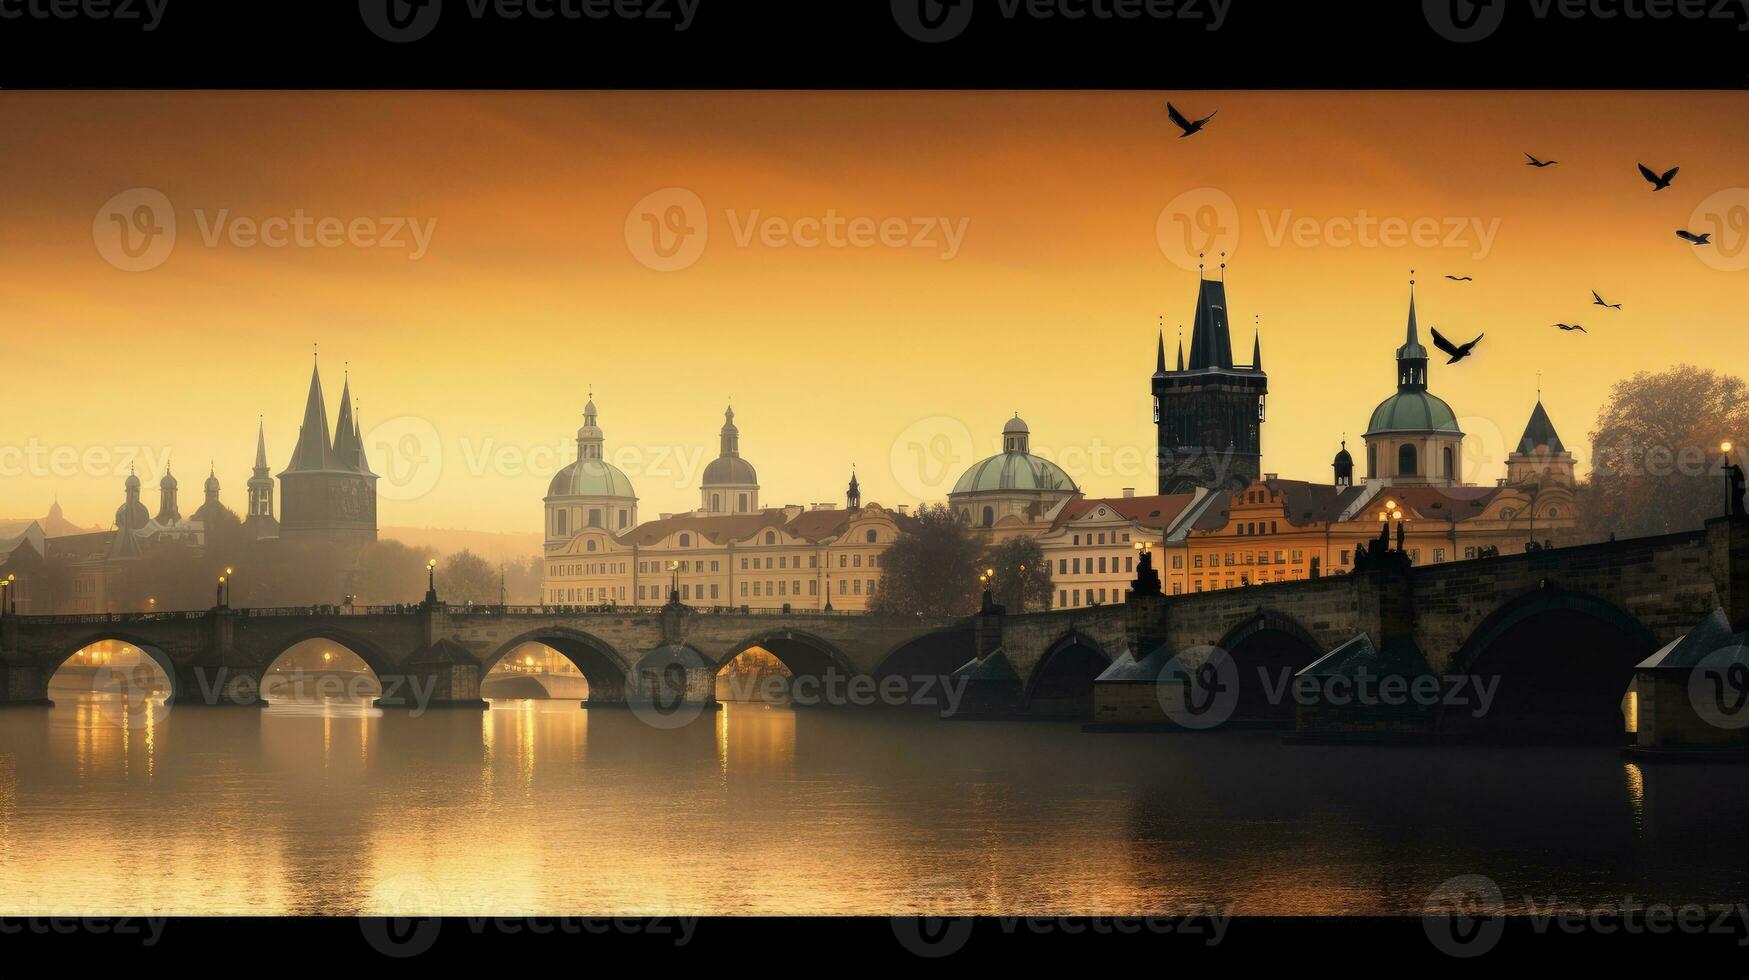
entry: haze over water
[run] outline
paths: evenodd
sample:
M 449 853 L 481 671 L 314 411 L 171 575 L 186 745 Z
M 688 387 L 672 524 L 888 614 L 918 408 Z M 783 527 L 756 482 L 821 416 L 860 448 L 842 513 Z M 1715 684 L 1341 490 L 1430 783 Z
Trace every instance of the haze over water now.
M 1097 736 L 1061 724 L 945 723 L 924 717 L 732 704 L 680 730 L 656 730 L 627 710 L 580 710 L 575 701 L 495 702 L 490 712 L 442 711 L 415 717 L 343 702 L 281 704 L 264 710 L 128 710 L 117 697 L 60 694 L 57 708 L 0 713 L 0 914 L 174 914 L 886 914 L 895 912 L 1368 914 L 1420 912 L 1429 892 L 1454 875 L 1492 876 L 1513 910 L 1554 897 L 1596 908 L 1622 902 L 1738 902 L 1749 887 L 1749 839 L 1714 832 L 1749 818 L 1749 772 L 1732 766 L 1635 767 L 1609 747 L 1410 748 L 1285 746 L 1272 734 Z

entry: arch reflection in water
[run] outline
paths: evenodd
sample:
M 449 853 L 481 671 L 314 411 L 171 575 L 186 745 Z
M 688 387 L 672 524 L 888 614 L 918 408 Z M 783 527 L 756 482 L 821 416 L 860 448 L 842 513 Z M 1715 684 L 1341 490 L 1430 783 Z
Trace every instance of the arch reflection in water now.
M 367 701 L 382 695 L 382 685 L 377 675 L 363 658 L 343 644 L 324 638 L 315 638 L 296 643 L 275 659 L 263 676 L 261 693 L 264 700 L 271 702 Z
M 134 730 L 150 727 L 162 719 L 174 687 L 168 657 L 157 648 L 117 638 L 97 641 L 72 652 L 54 671 L 47 686 L 49 699 L 58 704 L 74 705 L 82 721 Z
M 589 685 L 587 679 L 575 662 L 558 650 L 541 642 L 525 642 L 514 647 L 493 665 L 481 682 L 481 697 L 488 700 L 548 700 L 586 701 L 589 697 Z

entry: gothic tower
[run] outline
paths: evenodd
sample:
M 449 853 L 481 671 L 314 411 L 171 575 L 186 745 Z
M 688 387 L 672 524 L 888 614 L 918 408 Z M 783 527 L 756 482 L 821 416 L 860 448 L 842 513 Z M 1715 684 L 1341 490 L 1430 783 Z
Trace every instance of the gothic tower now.
M 348 380 L 343 391 L 338 425 L 331 440 L 328 434 L 327 415 L 318 369 L 313 369 L 304 418 L 291 461 L 280 474 L 282 506 L 280 536 L 287 538 L 320 538 L 358 545 L 377 540 L 376 476 L 368 467 L 353 410 Z
M 1158 439 L 1159 493 L 1168 494 L 1189 492 L 1199 487 L 1213 490 L 1242 488 L 1261 477 L 1261 434 L 1268 380 L 1261 366 L 1260 335 L 1254 340 L 1253 364 L 1241 367 L 1233 363 L 1223 265 L 1223 280 L 1200 279 L 1188 366 L 1180 342 L 1177 370 L 1167 371 L 1162 332 L 1152 382 Z

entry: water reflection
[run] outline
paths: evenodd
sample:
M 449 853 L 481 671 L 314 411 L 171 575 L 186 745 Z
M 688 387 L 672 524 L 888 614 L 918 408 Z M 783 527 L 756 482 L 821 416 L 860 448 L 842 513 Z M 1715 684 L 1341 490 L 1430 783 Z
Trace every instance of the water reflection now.
M 880 913 L 918 909 L 996 913 L 1233 911 L 1283 914 L 1416 912 L 1435 885 L 1458 874 L 1491 875 L 1515 909 L 1529 896 L 1577 902 L 1735 901 L 1749 884 L 1749 841 L 1717 831 L 1749 819 L 1749 773 L 1732 766 L 1637 767 L 1605 747 L 1401 749 L 1282 745 L 1270 735 L 1089 736 L 1062 725 L 939 723 L 925 717 L 734 704 L 676 731 L 650 728 L 625 709 L 582 710 L 572 701 L 495 701 L 489 711 L 382 712 L 361 701 L 288 702 L 257 710 L 132 707 L 87 691 L 48 708 L 0 714 L 0 912 L 331 914 L 437 911 L 453 914 Z

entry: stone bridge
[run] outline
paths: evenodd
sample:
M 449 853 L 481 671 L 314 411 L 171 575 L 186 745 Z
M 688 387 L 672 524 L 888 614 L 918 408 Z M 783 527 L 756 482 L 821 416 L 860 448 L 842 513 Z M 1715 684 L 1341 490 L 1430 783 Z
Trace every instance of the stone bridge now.
M 1154 679 L 1127 687 L 1095 680 L 1126 652 L 1139 659 L 1159 649 L 1173 655 L 1214 648 L 1226 652 L 1245 681 L 1236 718 L 1293 726 L 1295 706 L 1252 680 L 1268 674 L 1290 678 L 1362 634 L 1378 649 L 1413 647 L 1433 676 L 1500 677 L 1498 725 L 1549 722 L 1612 725 L 1619 735 L 1634 666 L 1721 606 L 1733 607 L 1724 569 L 1749 549 L 1749 523 L 1721 519 L 1693 532 L 1418 567 L 1402 560 L 1362 573 L 1177 596 L 1135 597 L 1127 604 L 1009 616 L 992 611 L 976 618 L 981 662 L 963 673 L 984 689 L 968 701 L 978 713 L 997 716 L 1042 715 L 1119 722 L 1112 727 L 1144 727 L 1162 716 Z M 1749 574 L 1735 601 L 1749 623 Z
M 706 612 L 683 607 L 575 611 L 529 607 L 455 607 L 431 603 L 346 611 L 330 609 L 214 609 L 198 612 L 23 617 L 12 615 L 0 619 L 0 703 L 47 703 L 47 683 L 59 666 L 79 651 L 102 640 L 127 643 L 151 657 L 171 678 L 173 704 L 257 704 L 262 678 L 278 657 L 304 641 L 324 640 L 352 651 L 368 665 L 383 686 L 382 706 L 480 706 L 479 681 L 512 650 L 525 643 L 542 643 L 569 658 L 589 682 L 591 704 L 623 703 L 630 697 L 655 696 L 653 674 L 676 677 L 697 700 L 714 701 L 714 677 L 733 658 L 756 646 L 771 652 L 798 678 L 878 678 L 898 673 L 945 674 L 972 657 L 973 628 L 966 620 L 895 619 L 854 614 Z
M 262 676 L 279 655 L 302 641 L 320 639 L 344 646 L 364 660 L 384 685 L 383 705 L 480 706 L 479 681 L 513 648 L 534 641 L 569 657 L 589 682 L 589 704 L 619 704 L 672 695 L 680 684 L 686 701 L 715 703 L 715 674 L 739 653 L 758 646 L 777 656 L 798 679 L 905 680 L 880 700 L 907 700 L 962 717 L 1038 716 L 1128 723 L 1160 714 L 1153 678 L 1124 687 L 1106 675 L 1122 657 L 1221 649 L 1238 665 L 1241 677 L 1295 676 L 1361 636 L 1380 651 L 1410 649 L 1424 674 L 1500 678 L 1500 725 L 1547 723 L 1620 728 L 1635 665 L 1719 608 L 1749 628 L 1749 518 L 1720 519 L 1695 532 L 1419 567 L 1402 555 L 1348 575 L 1175 596 L 1135 595 L 1125 604 L 1009 616 L 996 607 L 961 620 L 890 619 L 856 614 L 706 612 L 679 606 L 608 611 L 457 607 L 434 603 L 357 612 L 216 609 L 191 613 L 6 618 L 0 622 L 0 700 L 43 704 L 50 675 L 75 652 L 102 639 L 126 642 L 151 655 L 172 676 L 174 703 L 255 704 Z M 1238 718 L 1292 726 L 1295 708 L 1253 682 L 1243 685 Z M 950 677 L 964 684 L 963 695 L 942 699 L 940 687 Z

